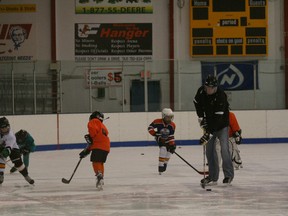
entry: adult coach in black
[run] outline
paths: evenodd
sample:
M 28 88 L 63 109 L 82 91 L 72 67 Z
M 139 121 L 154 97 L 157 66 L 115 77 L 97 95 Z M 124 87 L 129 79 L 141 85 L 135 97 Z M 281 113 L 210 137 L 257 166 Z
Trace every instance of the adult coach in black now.
M 219 168 L 218 159 L 216 151 L 216 143 L 215 141 L 216 137 L 220 140 L 222 161 L 222 165 L 224 176 L 223 184 L 230 184 L 234 177 L 234 171 L 232 162 L 229 150 L 228 139 L 229 113 L 229 104 L 227 100 L 227 96 L 223 90 L 218 86 L 218 82 L 216 77 L 210 74 L 206 79 L 204 85 L 199 88 L 196 94 L 194 99 L 194 103 L 199 120 L 200 126 L 204 129 L 204 134 L 200 140 L 200 144 L 206 145 L 206 156 L 208 161 L 209 171 L 209 175 L 205 178 L 201 180 L 201 184 L 208 185 L 216 185 L 219 177 Z

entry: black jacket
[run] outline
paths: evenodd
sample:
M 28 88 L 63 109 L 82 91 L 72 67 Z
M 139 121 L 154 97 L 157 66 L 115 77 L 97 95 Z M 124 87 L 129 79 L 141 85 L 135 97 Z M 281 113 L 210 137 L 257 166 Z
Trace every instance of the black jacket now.
M 206 116 L 208 127 L 208 131 L 211 133 L 222 129 L 225 127 L 229 126 L 229 104 L 227 100 L 227 96 L 226 94 L 221 88 L 217 87 L 217 91 L 212 95 L 207 95 L 205 89 L 204 91 L 204 86 L 201 86 L 198 90 L 196 94 L 194 99 L 194 103 L 198 117 L 204 117 Z

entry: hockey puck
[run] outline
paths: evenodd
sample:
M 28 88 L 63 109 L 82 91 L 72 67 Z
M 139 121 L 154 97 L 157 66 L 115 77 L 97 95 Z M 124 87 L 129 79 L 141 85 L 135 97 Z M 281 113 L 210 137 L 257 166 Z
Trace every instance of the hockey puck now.
M 141 155 L 144 155 L 144 153 L 141 153 Z
M 212 189 L 206 189 L 206 191 L 212 191 Z

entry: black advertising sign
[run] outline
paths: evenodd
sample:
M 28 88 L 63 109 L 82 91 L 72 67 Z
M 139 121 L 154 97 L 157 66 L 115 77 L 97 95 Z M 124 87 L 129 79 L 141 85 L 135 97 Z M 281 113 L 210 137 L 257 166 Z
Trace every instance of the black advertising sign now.
M 152 59 L 152 23 L 107 23 L 103 24 L 91 23 L 75 23 L 75 61 L 91 61 L 95 60 L 102 61 L 140 61 Z

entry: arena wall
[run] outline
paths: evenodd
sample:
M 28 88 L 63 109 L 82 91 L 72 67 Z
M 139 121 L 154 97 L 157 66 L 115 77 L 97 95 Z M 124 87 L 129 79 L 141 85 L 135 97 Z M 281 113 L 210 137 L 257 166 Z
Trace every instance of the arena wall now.
M 88 113 L 83 114 L 62 114 L 40 115 L 6 116 L 9 120 L 13 131 L 16 132 L 21 129 L 29 131 L 34 138 L 38 151 L 47 150 L 57 150 L 79 148 L 83 148 L 85 144 L 84 136 L 87 132 L 87 124 L 90 114 Z M 242 130 L 243 144 L 272 143 L 288 143 L 288 110 L 258 110 L 256 111 L 235 111 L 239 123 Z M 135 113 L 105 113 L 105 118 L 110 117 L 104 122 L 108 129 L 112 147 L 135 146 L 148 146 L 155 145 L 153 138 L 147 131 L 148 125 L 156 118 L 161 118 L 161 113 L 147 112 Z M 199 126 L 197 117 L 195 112 L 175 112 L 174 122 L 176 123 L 176 129 L 175 136 L 177 145 L 198 145 L 202 132 Z

